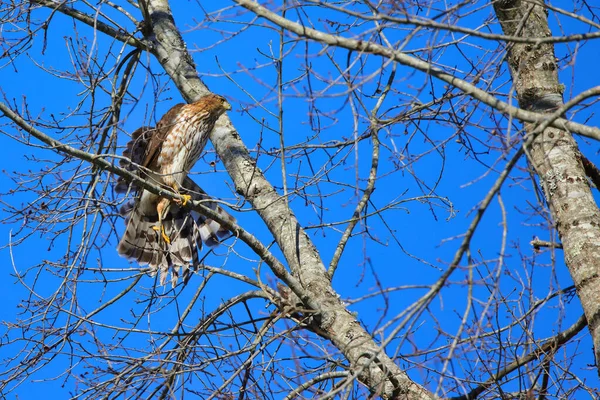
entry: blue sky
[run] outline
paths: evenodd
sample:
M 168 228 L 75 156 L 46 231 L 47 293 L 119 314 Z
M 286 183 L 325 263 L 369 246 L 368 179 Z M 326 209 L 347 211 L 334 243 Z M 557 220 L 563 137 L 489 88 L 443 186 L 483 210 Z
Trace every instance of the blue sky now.
M 333 287 L 348 301 L 373 292 L 378 286 L 431 285 L 450 262 L 478 205 L 507 161 L 498 151 L 485 152 L 486 145 L 501 146 L 502 140 L 466 125 L 464 137 L 483 141 L 472 146 L 482 153 L 475 156 L 456 140 L 456 127 L 442 123 L 405 121 L 380 131 L 382 146 L 378 179 L 370 208 L 402 200 L 396 208 L 367 220 L 368 232 L 354 236 L 342 257 Z M 242 138 L 271 182 L 282 192 L 280 161 L 265 153 L 279 146 L 279 136 L 267 128 L 277 128 L 277 120 L 260 108 L 276 111 L 276 74 L 266 55 L 278 51 L 278 32 L 255 26 L 212 48 L 206 48 L 241 26 L 223 21 L 201 26 L 216 29 L 190 29 L 203 17 L 199 10 L 183 2 L 174 4 L 174 14 L 203 79 L 210 89 L 227 97 L 234 107 L 230 115 Z M 92 50 L 92 59 L 111 61 L 124 47 L 100 34 L 95 42 L 91 29 L 78 27 L 78 36 L 74 36 L 72 21 L 57 15 L 49 27 L 46 48 L 41 34 L 13 64 L 0 69 L 1 95 L 22 112 L 25 103 L 30 114 L 59 119 L 83 102 L 83 110 L 99 110 L 109 104 L 109 93 L 84 91 L 87 76 L 72 65 L 76 48 Z M 322 228 L 310 227 L 349 219 L 357 202 L 353 186 L 365 187 L 371 160 L 371 141 L 363 141 L 355 148 L 300 153 L 288 152 L 288 186 L 309 185 L 290 198 L 293 209 L 328 264 L 345 225 Z M 311 103 L 305 93 L 330 87 L 323 81 L 338 74 L 331 59 L 343 65 L 349 53 L 335 49 L 330 60 L 321 54 L 319 45 L 288 42 L 285 48 L 291 52 L 284 65 L 285 94 L 284 125 L 286 146 L 308 141 L 314 145 L 362 134 L 368 125 L 364 118 L 353 123 L 351 106 L 343 84 L 334 85 Z M 506 321 L 549 293 L 572 284 L 559 251 L 552 265 L 549 252 L 536 256 L 528 243 L 535 236 L 549 240 L 542 218 L 527 215 L 537 200 L 522 159 L 501 192 L 507 215 L 508 237 L 499 290 L 508 296 L 507 306 L 496 310 L 499 319 Z M 3 278 L 0 285 L 9 303 L 0 310 L 0 321 L 16 321 L 26 291 L 12 275 L 13 267 L 21 272 L 42 262 L 36 291 L 48 297 L 61 281 L 44 260 L 57 260 L 68 245 L 63 234 L 54 241 L 59 224 L 46 233 L 36 232 L 20 246 L 0 248 Z M 126 144 L 128 134 L 141 125 L 154 123 L 165 111 L 183 100 L 156 61 L 143 55 L 121 115 L 119 146 Z M 82 275 L 70 306 L 79 313 L 88 313 L 128 286 L 132 280 L 108 283 L 86 282 L 100 277 L 86 268 L 123 269 L 106 275 L 113 279 L 134 275 L 136 268 L 115 254 L 116 239 L 107 226 L 97 227 L 97 240 L 108 242 L 101 250 L 92 250 L 81 267 Z M 143 277 L 135 291 L 120 299 L 118 305 L 97 314 L 96 321 L 125 329 L 130 321 L 137 320 L 137 327 L 168 331 L 194 293 L 197 283 L 183 289 L 174 303 L 166 296 L 148 309 L 141 303 L 154 284 L 153 278 Z M 456 272 L 430 309 L 403 336 L 420 349 L 442 345 L 437 329 L 455 333 L 466 305 L 466 268 Z M 209 194 L 241 205 L 242 211 L 234 213 L 241 226 L 270 246 L 272 237 L 256 214 L 236 196 L 221 164 L 210 165 L 216 158 L 209 145 L 209 153 L 196 165 L 194 177 Z M 391 116 L 407 111 L 409 97 L 423 104 L 444 94 L 444 85 L 400 66 L 395 81 L 396 92 L 383 104 Z M 46 165 L 32 162 L 31 158 L 56 160 L 52 152 L 27 146 L 2 135 L 0 142 L 6 154 L 0 161 L 2 193 L 14 187 L 10 171 L 39 175 Z M 503 234 L 501 206 L 495 199 L 471 245 L 472 258 L 482 263 L 478 271 L 495 271 Z M 375 330 L 424 294 L 423 289 L 409 289 L 392 293 L 387 302 L 381 297 L 349 305 L 368 329 Z M 74 379 L 63 380 L 70 361 L 61 355 L 10 395 L 28 398 L 52 391 L 65 398 L 79 389 Z M 594 42 L 578 47 L 572 66 L 563 66 L 560 76 L 566 87 L 565 99 L 600 83 L 593 69 L 597 52 Z M 264 281 L 273 283 L 273 276 L 241 242 L 230 249 L 220 248 L 207 257 L 207 263 L 253 277 L 259 267 Z M 582 314 L 577 300 L 560 299 L 547 304 L 536 319 L 536 334 L 543 338 L 569 326 Z M 463 53 L 473 60 L 495 58 L 496 43 L 472 38 L 459 46 L 433 53 L 434 62 L 469 73 Z M 585 364 L 593 364 L 591 345 L 587 331 L 565 352 L 581 352 L 572 371 L 591 386 L 598 386 L 597 372 Z M 200 303 L 205 310 L 212 310 L 224 300 L 249 288 L 220 277 L 210 281 Z M 456 106 L 488 128 L 494 125 L 485 109 L 456 99 Z M 1 220 L 8 216 L 6 204 L 17 207 L 35 200 L 33 193 L 2 194 Z M 554 32 L 581 32 L 581 24 L 550 18 Z M 378 81 L 370 79 L 360 86 L 361 99 L 371 107 L 375 100 L 367 95 L 378 89 Z M 0 225 L 0 245 L 8 246 L 10 233 L 19 230 L 19 220 Z M 416 367 L 410 372 L 413 379 L 433 386 L 438 377 Z M 597 126 L 598 119 L 593 108 L 580 111 L 574 119 Z M 388 353 L 410 354 L 412 346 L 397 339 L 388 346 Z M 378 70 L 381 60 L 366 58 L 364 64 L 352 66 L 352 72 Z M 492 88 L 506 95 L 509 89 L 505 66 L 499 78 L 493 81 Z M 460 22 L 465 25 L 480 23 L 490 15 L 489 6 Z M 581 140 L 583 154 L 597 161 L 596 144 Z M 312 10 L 318 29 L 327 29 L 327 12 Z M 144 341 L 150 349 L 153 345 L 147 336 L 128 335 L 122 340 L 129 345 Z M 558 59 L 574 53 L 575 44 L 556 46 Z M 428 46 L 429 35 L 415 38 L 406 50 Z M 99 331 L 95 333 L 109 344 L 123 332 Z M 488 287 L 476 286 L 473 294 L 483 302 L 489 296 Z M 0 358 L 7 358 L 20 344 L 0 347 Z M 86 138 L 91 133 L 81 128 L 66 140 L 76 144 L 75 135 Z M 68 119 L 66 123 L 85 125 L 85 114 Z M 398 40 L 407 34 L 405 28 L 390 32 L 389 37 Z M 314 76 L 310 82 L 305 78 L 307 54 Z M 309 117 L 310 104 L 321 111 L 319 119 Z M 429 187 L 439 199 L 424 202 Z M 82 332 L 82 347 L 89 346 L 89 332 Z M 256 301 L 256 315 L 270 312 Z M 455 375 L 463 377 L 459 360 L 453 366 Z M 58 138 L 64 133 L 41 128 L 46 133 Z M 247 21 L 250 17 L 230 15 L 231 20 Z M 87 367 L 81 363 L 72 367 L 83 374 Z M 55 185 L 57 177 L 45 179 L 42 184 Z M 69 74 L 60 78 L 51 75 L 58 70 Z M 509 123 L 497 115 L 501 129 Z M 322 180 L 317 184 L 307 184 L 317 175 Z M 488 165 L 494 165 L 496 170 L 487 175 Z M 427 361 L 429 367 L 440 367 L 435 361 Z M 430 144 L 448 141 L 437 149 Z M 103 89 L 110 89 L 110 80 L 104 81 Z M 201 317 L 201 309 L 193 311 L 196 319 Z M 117 229 L 122 232 L 124 223 L 117 221 Z M 59 376 L 45 383 L 38 380 Z M 534 286 L 523 287 L 529 279 Z M 245 310 L 236 310 L 243 319 Z

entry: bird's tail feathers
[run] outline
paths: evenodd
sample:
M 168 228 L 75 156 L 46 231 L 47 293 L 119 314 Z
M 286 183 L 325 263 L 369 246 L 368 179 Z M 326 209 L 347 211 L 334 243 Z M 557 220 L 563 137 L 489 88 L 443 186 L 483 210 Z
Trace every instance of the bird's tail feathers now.
M 217 246 L 224 240 L 231 236 L 231 231 L 212 218 L 207 217 L 193 210 L 192 214 L 195 221 L 196 221 L 200 237 L 203 243 L 212 248 Z M 237 220 L 215 201 L 189 177 L 186 177 L 182 185 L 188 194 L 192 195 L 192 200 L 199 200 L 202 204 L 218 214 L 223 219 L 235 224 Z
M 137 261 L 141 265 L 148 265 L 151 275 L 155 276 L 158 272 L 161 285 L 165 285 L 169 272 L 171 272 L 171 282 L 174 287 L 181 275 L 185 281 L 189 276 L 190 266 L 197 267 L 199 263 L 199 252 L 203 243 L 212 248 L 217 246 L 225 239 L 231 236 L 231 232 L 215 220 L 171 202 L 162 222 L 162 228 L 169 241 L 164 240 L 158 221 L 158 215 L 155 208 L 156 196 L 154 200 L 149 192 L 142 191 L 139 197 L 126 202 L 120 207 L 120 212 L 126 219 L 126 230 L 118 245 L 118 253 L 126 258 Z M 222 207 L 208 196 L 192 179 L 186 178 L 183 183 L 183 189 L 182 193 L 189 194 L 193 200 L 202 201 L 202 204 L 219 214 L 222 219 L 235 223 L 236 219 L 232 216 Z M 152 206 L 141 207 L 143 202 Z M 129 147 L 135 153 L 135 145 Z
M 160 284 L 165 285 L 169 272 L 171 272 L 171 286 L 175 286 L 180 276 L 185 280 L 189 276 L 189 267 L 199 265 L 198 254 L 201 245 L 199 231 L 191 214 L 185 210 L 172 204 L 162 223 L 162 228 L 169 240 L 169 244 L 163 237 L 158 224 L 158 215 L 143 215 L 138 207 L 130 207 L 130 203 L 126 203 L 121 210 L 128 212 L 126 216 L 127 226 L 124 234 L 119 243 L 117 250 L 120 255 L 129 259 L 137 261 L 142 266 L 148 265 L 150 275 L 155 276 L 158 272 Z

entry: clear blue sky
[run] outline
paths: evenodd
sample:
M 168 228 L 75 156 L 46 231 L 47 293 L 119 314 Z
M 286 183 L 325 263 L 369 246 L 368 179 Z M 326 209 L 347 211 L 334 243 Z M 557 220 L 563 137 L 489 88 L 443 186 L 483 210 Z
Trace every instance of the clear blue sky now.
M 496 172 L 486 175 L 487 165 L 493 165 L 499 156 L 497 152 L 478 154 L 478 161 L 453 139 L 439 152 L 420 136 L 409 143 L 404 130 L 413 131 L 410 123 L 397 125 L 383 133 L 380 175 L 372 201 L 378 208 L 399 199 L 407 201 L 385 214 L 385 223 L 375 215 L 368 220 L 369 232 L 380 244 L 365 235 L 357 235 L 346 249 L 333 285 L 343 298 L 352 299 L 372 292 L 379 282 L 388 287 L 432 284 L 451 260 L 461 240 L 445 240 L 463 234 L 472 219 L 472 212 L 498 176 Z M 257 123 L 262 118 L 275 129 L 277 121 L 257 106 L 257 102 L 274 112 L 277 98 L 269 88 L 275 84 L 275 71 L 264 55 L 278 51 L 278 32 L 252 28 L 213 48 L 205 48 L 223 37 L 223 33 L 190 29 L 201 16 L 187 12 L 188 2 L 174 3 L 175 20 L 182 30 L 203 79 L 212 91 L 226 96 L 234 106 L 230 116 L 248 148 L 262 152 L 279 147 L 279 136 Z M 87 46 L 98 60 L 122 51 L 120 44 L 100 35 L 94 43 L 91 29 L 79 27 L 79 43 L 73 38 L 71 20 L 57 15 L 49 27 L 47 43 L 37 36 L 28 52 L 0 70 L 0 83 L 4 101 L 27 106 L 29 114 L 60 117 L 83 101 L 85 110 L 93 106 L 90 98 L 82 95 L 83 87 L 72 65 L 72 46 Z M 292 196 L 292 206 L 303 226 L 348 220 L 358 200 L 353 195 L 356 174 L 360 175 L 359 187 L 364 188 L 370 164 L 371 142 L 363 141 L 354 152 L 316 151 L 309 158 L 292 159 L 287 165 L 289 182 L 308 182 L 311 177 L 325 175 L 319 186 L 310 185 L 302 196 Z M 536 198 L 522 159 L 517 170 L 501 192 L 508 219 L 509 233 L 500 288 L 509 297 L 522 290 L 528 279 L 533 280 L 529 299 L 514 299 L 515 312 L 559 287 L 572 284 L 560 252 L 556 252 L 556 267 L 531 267 L 519 256 L 534 257 L 529 241 L 535 236 L 549 240 L 539 217 L 526 217 Z M 53 260 L 63 254 L 67 243 L 52 232 L 34 234 L 18 247 L 0 249 L 2 265 L 0 285 L 6 305 L 0 309 L 0 321 L 14 321 L 19 318 L 17 306 L 27 294 L 11 275 L 14 268 L 21 272 L 46 260 Z M 320 47 L 288 44 L 286 48 L 292 52 L 284 66 L 284 78 L 299 80 L 286 86 L 285 117 L 286 146 L 303 142 L 313 135 L 308 122 L 306 94 L 309 82 L 300 76 L 305 67 L 304 50 L 312 54 L 311 69 L 325 77 L 337 74 L 329 59 L 316 55 Z M 129 91 L 138 103 L 129 102 L 123 109 L 121 129 L 127 133 L 144 124 L 151 124 L 173 105 L 183 100 L 156 62 L 142 56 L 150 74 L 140 68 Z M 421 348 L 443 344 L 436 341 L 438 328 L 455 333 L 466 304 L 466 269 L 453 274 L 451 283 L 430 307 L 437 321 L 424 314 L 408 337 Z M 331 113 L 335 120 L 323 116 L 320 123 L 327 127 L 312 144 L 353 137 L 353 124 L 350 106 L 340 85 L 315 102 L 325 113 Z M 50 151 L 28 147 L 5 136 L 0 137 L 5 156 L 0 159 L 0 192 L 7 193 L 13 186 L 11 172 L 39 171 L 45 165 L 31 162 L 31 157 L 55 159 Z M 560 75 L 566 86 L 565 98 L 600 83 L 595 67 L 598 48 L 594 43 L 580 46 L 572 68 L 565 66 Z M 489 269 L 495 269 L 502 238 L 502 214 L 498 201 L 493 202 L 471 247 L 475 260 L 490 260 Z M 552 303 L 540 312 L 535 333 L 545 338 L 574 322 L 581 313 L 577 298 L 566 304 Z M 218 173 L 208 173 L 215 156 L 211 153 L 195 166 L 196 179 L 211 195 L 232 200 L 232 185 L 221 164 L 217 164 Z M 418 90 L 429 82 L 427 76 L 399 67 L 395 87 L 426 102 L 443 93 L 445 86 L 437 82 L 424 90 Z M 130 281 L 106 285 L 100 284 L 79 284 L 78 303 L 81 312 L 89 312 L 128 285 Z M 236 254 L 208 256 L 207 263 L 255 277 L 256 258 L 241 242 L 235 246 Z M 25 383 L 8 397 L 31 398 L 52 392 L 63 399 L 76 389 L 73 379 L 65 382 L 60 377 L 49 382 Z M 582 353 L 571 371 L 592 386 L 599 385 L 596 370 L 585 365 L 593 363 L 592 346 L 586 331 L 581 340 L 566 350 Z M 130 308 L 143 309 L 134 303 L 154 283 L 150 277 L 141 280 L 139 292 L 120 300 L 119 306 L 97 316 L 98 321 L 117 324 L 130 316 Z M 212 310 L 223 300 L 249 289 L 221 277 L 206 288 L 203 308 Z M 327 265 L 343 226 L 308 230 Z M 377 328 L 384 301 L 380 297 L 349 306 L 369 329 Z M 126 268 L 127 262 L 116 255 L 114 236 L 100 253 L 91 253 L 86 263 L 95 267 L 101 263 L 104 268 Z M 273 239 L 260 219 L 244 204 L 245 212 L 236 213 L 239 224 L 269 245 Z M 416 288 L 391 295 L 384 321 L 411 305 L 424 291 Z M 282 188 L 280 162 L 263 154 L 258 157 L 258 163 L 275 186 Z M 68 366 L 68 359 L 59 356 L 45 369 L 28 378 L 30 382 L 61 375 Z M 32 193 L 2 194 L 0 220 L 7 216 L 6 208 L 34 201 Z M 470 67 L 455 49 L 449 49 L 434 61 L 468 72 Z M 142 324 L 146 328 L 170 330 L 178 314 L 164 312 Z M 421 125 L 432 140 L 440 141 L 456 132 L 453 128 L 433 123 Z M 424 186 L 435 187 L 435 194 L 452 202 L 452 210 L 437 200 L 438 208 L 419 200 Z M 494 43 L 473 39 L 459 49 L 475 59 Z M 0 225 L 0 246 L 8 246 L 10 233 L 19 230 L 19 220 Z M 47 296 L 57 287 L 58 279 L 45 272 L 37 290 Z M 593 108 L 577 114 L 576 121 L 599 125 Z M 559 26 L 552 20 L 554 33 L 578 31 L 582 26 L 565 21 Z M 584 155 L 598 161 L 596 144 L 581 141 Z M 506 68 L 492 89 L 508 93 Z M 480 23 L 491 11 L 487 8 L 460 23 Z M 469 134 L 484 141 L 472 146 L 484 152 L 487 136 L 468 128 Z M 573 51 L 575 45 L 557 45 L 557 57 L 561 59 Z M 7 358 L 21 345 L 0 346 L 0 358 Z M 396 168 L 422 152 L 429 152 L 411 166 L 400 171 Z M 57 79 L 48 72 L 58 70 L 71 71 L 71 79 Z M 188 288 L 177 301 L 184 308 L 195 288 Z M 107 107 L 109 96 L 98 93 L 95 108 Z M 331 159 L 341 164 L 328 175 L 321 171 Z M 412 370 L 411 377 L 421 383 L 428 379 L 424 371 Z M 480 109 L 474 112 L 486 127 L 494 123 Z M 224 22 L 212 25 L 220 29 L 239 30 L 241 26 Z M 324 194 L 324 220 L 320 220 L 317 195 Z M 474 296 L 487 300 L 487 288 L 477 285 Z M 376 90 L 377 82 L 372 80 L 362 86 L 363 93 Z M 334 59 L 343 64 L 348 53 L 337 50 Z M 379 60 L 369 59 L 364 68 L 375 70 Z M 327 86 L 313 77 L 313 91 Z M 404 95 L 394 95 L 385 106 L 389 108 Z M 274 276 L 262 265 L 262 276 L 267 281 Z M 426 45 L 425 39 L 416 39 L 410 49 Z M 538 256 L 538 262 L 550 263 L 548 253 Z M 358 135 L 365 131 L 365 121 L 358 121 Z M 111 332 L 99 333 L 100 337 L 114 341 Z M 510 319 L 508 311 L 501 309 L 499 318 Z M 44 128 L 44 132 L 58 138 L 60 133 Z M 316 27 L 324 30 L 326 13 Z M 561 327 L 554 324 L 566 312 Z M 121 146 L 128 140 L 123 133 L 119 139 Z M 82 123 L 83 117 L 74 117 L 72 123 Z M 400 243 L 396 243 L 388 229 L 393 230 Z M 410 346 L 404 346 L 400 352 L 410 353 Z M 501 169 L 506 161 L 501 159 L 496 168 Z M 145 340 L 133 336 L 130 343 Z M 410 174 L 419 174 L 420 184 Z M 402 37 L 406 31 L 390 33 Z M 83 274 L 88 280 L 99 276 Z M 351 186 L 342 188 L 340 180 Z M 253 95 L 252 100 L 241 88 Z

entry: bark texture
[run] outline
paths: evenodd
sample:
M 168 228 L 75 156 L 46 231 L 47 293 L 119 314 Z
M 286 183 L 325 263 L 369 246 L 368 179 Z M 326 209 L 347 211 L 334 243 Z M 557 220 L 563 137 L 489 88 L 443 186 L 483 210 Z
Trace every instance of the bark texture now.
M 343 304 L 332 287 L 319 253 L 284 200 L 266 179 L 249 154 L 247 149 L 227 116 L 223 115 L 218 121 L 211 135 L 211 140 L 236 186 L 236 190 L 250 202 L 266 224 L 284 255 L 289 269 L 300 285 L 289 285 L 294 294 L 302 301 L 302 307 L 312 310 L 312 315 L 308 320 L 313 330 L 333 343 L 346 358 L 353 374 L 373 393 L 384 398 L 405 399 L 431 399 L 433 395 L 415 383 L 386 355 Z M 188 102 L 195 101 L 201 96 L 209 93 L 208 89 L 198 77 L 195 67 L 176 26 L 167 0 L 147 0 L 146 37 L 153 42 L 152 51 Z
M 600 359 L 600 331 L 598 327 L 600 318 L 600 213 L 592 195 L 585 172 L 577 144 L 570 132 L 554 128 L 547 128 L 536 136 L 527 150 L 528 156 L 537 173 L 564 249 L 565 261 L 577 289 L 594 343 L 596 360 Z M 555 111 L 563 105 L 562 94 L 563 88 L 558 79 L 558 71 L 552 43 L 542 43 L 537 45 L 512 43 L 508 50 L 508 61 L 521 108 L 546 113 Z M 545 38 L 551 36 L 547 18 L 547 10 L 543 0 L 526 1 L 514 0 L 494 1 L 494 9 L 506 35 L 534 38 Z M 530 135 L 537 126 L 528 123 L 525 128 Z

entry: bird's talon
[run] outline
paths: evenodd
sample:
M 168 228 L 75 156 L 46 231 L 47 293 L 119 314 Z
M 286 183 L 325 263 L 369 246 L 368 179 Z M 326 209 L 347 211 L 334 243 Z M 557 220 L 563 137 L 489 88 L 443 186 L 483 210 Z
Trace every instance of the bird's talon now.
M 164 229 L 164 226 L 160 225 L 161 226 L 152 226 L 152 229 L 159 233 L 160 230 L 161 236 L 166 243 L 169 244 L 171 243 L 169 236 L 166 233 Z
M 177 202 L 183 206 L 184 206 L 191 200 L 191 196 L 186 194 L 180 196 L 184 199 L 183 200 L 179 199 L 176 200 L 176 202 Z

